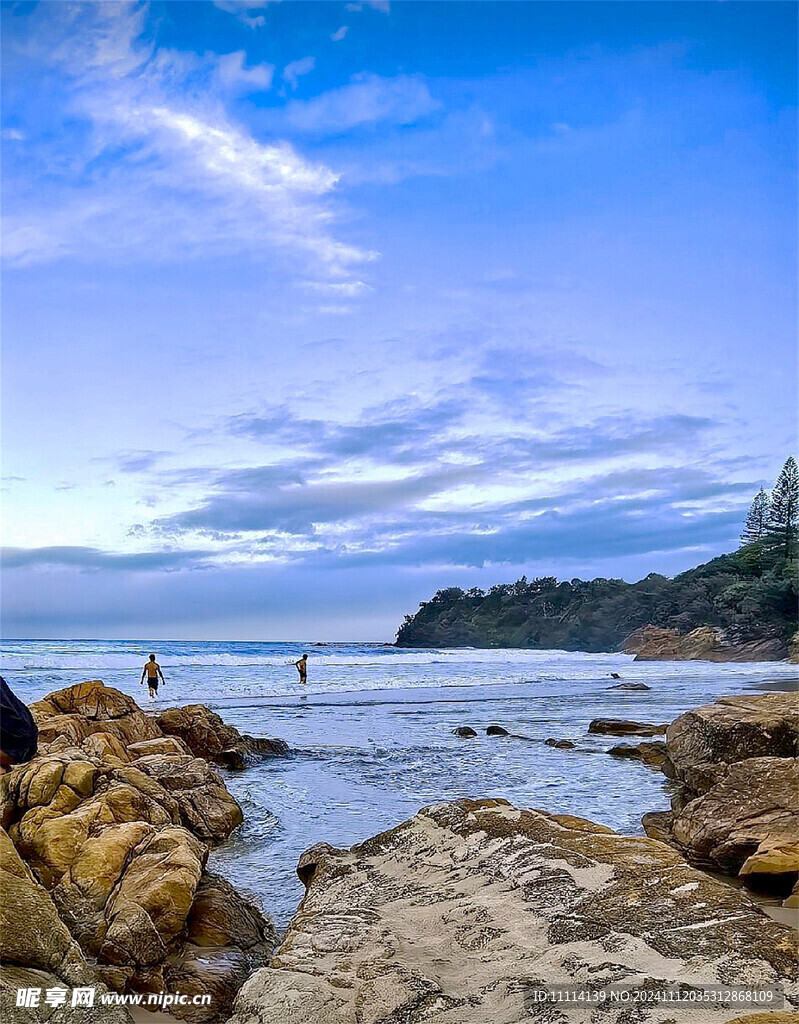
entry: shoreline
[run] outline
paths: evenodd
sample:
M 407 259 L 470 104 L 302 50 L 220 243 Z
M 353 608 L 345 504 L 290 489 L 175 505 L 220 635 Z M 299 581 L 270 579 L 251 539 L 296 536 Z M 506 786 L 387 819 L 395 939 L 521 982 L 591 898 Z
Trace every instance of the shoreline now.
M 171 821 L 151 804 L 147 814 L 168 832 L 178 823 L 201 837 L 208 850 L 202 861 L 204 886 L 220 886 L 212 880 L 221 867 L 222 875 L 235 880 L 235 888 L 225 881 L 221 892 L 230 891 L 240 903 L 229 904 L 232 897 L 224 897 L 220 905 L 246 905 L 248 887 L 241 872 L 235 869 L 243 854 L 262 872 L 265 865 L 274 874 L 277 841 L 286 843 L 280 836 L 285 809 L 275 817 L 272 811 L 277 793 L 295 778 L 314 779 L 313 774 L 296 776 L 297 769 L 303 772 L 317 766 L 324 771 L 330 763 L 336 778 L 339 759 L 350 782 L 338 799 L 351 804 L 355 796 L 352 772 L 358 773 L 358 783 L 363 784 L 362 774 L 370 771 L 369 764 L 361 763 L 348 748 L 329 747 L 330 730 L 338 714 L 354 715 L 367 735 L 379 736 L 378 723 L 383 722 L 389 731 L 395 731 L 403 716 L 411 715 L 411 727 L 399 737 L 398 753 L 409 736 L 432 728 L 438 737 L 446 720 L 480 724 L 480 735 L 472 730 L 473 738 L 461 739 L 447 734 L 445 747 L 438 756 L 442 765 L 453 777 L 457 776 L 458 765 L 473 762 L 478 778 L 484 757 L 494 757 L 507 782 L 500 790 L 512 795 L 513 764 L 526 765 L 534 770 L 536 777 L 546 778 L 546 770 L 554 779 L 578 781 L 607 774 L 632 796 L 636 824 L 634 829 L 610 829 L 587 818 L 585 826 L 600 835 L 613 835 L 620 851 L 626 849 L 625 844 L 653 843 L 642 831 L 640 815 L 663 801 L 652 799 L 653 793 L 665 793 L 667 776 L 651 767 L 608 756 L 610 746 L 617 744 L 619 736 L 657 736 L 667 730 L 661 718 L 643 718 L 643 723 L 655 721 L 654 725 L 641 724 L 640 715 L 663 715 L 670 701 L 685 708 L 688 694 L 683 689 L 617 690 L 611 680 L 602 679 L 603 686 L 584 690 L 569 680 L 563 698 L 552 704 L 553 694 L 532 694 L 528 683 L 525 693 L 514 693 L 517 684 L 500 683 L 486 688 L 490 693 L 475 694 L 475 687 L 464 687 L 444 697 L 430 688 L 428 694 L 413 688 L 399 700 L 385 700 L 385 689 L 368 694 L 358 691 L 323 696 L 319 703 L 294 701 L 291 705 L 281 704 L 285 725 L 294 720 L 297 734 L 307 736 L 312 745 L 307 750 L 296 746 L 290 751 L 277 740 L 256 740 L 239 731 L 244 725 L 255 721 L 250 712 L 261 707 L 256 698 L 248 698 L 245 706 L 235 697 L 227 710 L 230 714 L 225 721 L 205 706 L 185 703 L 172 709 L 140 707 L 127 696 L 98 682 L 71 687 L 56 692 L 34 706 L 40 729 L 40 752 L 36 759 L 66 765 L 86 763 L 81 772 L 88 771 L 96 780 L 108 779 L 97 789 L 97 782 L 92 782 L 83 799 L 103 801 L 108 782 L 115 786 L 124 778 L 138 778 L 129 774 L 130 770 L 143 771 L 155 782 L 168 783 L 169 792 L 151 790 L 149 799 L 155 798 L 171 817 Z M 765 917 L 779 926 L 795 928 L 795 912 L 779 905 L 777 896 L 747 889 L 735 879 L 700 867 L 692 877 L 706 878 L 717 900 L 749 899 Z M 391 804 L 382 818 L 364 817 L 357 829 L 363 839 L 345 848 L 351 851 L 370 850 L 380 837 L 408 828 L 409 823 L 448 804 L 429 805 L 414 798 L 407 808 L 393 812 Z M 502 720 L 509 724 L 512 707 L 557 737 L 559 729 L 577 735 L 577 749 L 562 750 L 538 736 L 523 736 L 495 725 L 486 730 L 496 707 L 504 707 Z M 759 693 L 754 684 L 745 682 L 739 675 L 715 679 L 713 690 L 718 691 L 734 689 L 745 695 L 737 698 L 717 697 L 720 702 L 767 702 L 772 698 L 791 700 L 791 694 L 781 689 L 782 680 L 760 680 L 758 686 L 768 687 L 771 693 Z M 317 815 L 314 803 L 301 795 L 298 806 L 309 819 L 309 839 L 295 852 L 291 868 L 293 873 L 299 856 L 300 865 L 307 862 L 317 844 L 332 851 L 329 841 L 336 838 Z M 522 813 L 553 821 L 574 822 L 579 814 L 595 816 L 585 804 L 585 793 L 578 788 L 574 810 L 558 811 L 557 804 L 545 798 L 545 787 L 534 801 L 519 805 Z M 26 784 L 13 790 L 19 809 L 11 813 L 12 836 L 15 840 L 28 835 L 20 849 L 29 849 L 25 844 L 36 843 L 36 831 L 22 832 L 34 787 Z M 288 913 L 287 927 L 276 934 L 269 922 L 273 942 L 284 943 L 305 917 L 297 915 L 298 904 L 305 906 L 309 885 L 307 870 L 301 867 L 301 875 L 306 886 L 306 895 L 297 894 Z M 265 803 L 261 805 L 278 825 L 278 831 L 260 832 L 259 809 L 241 797 L 253 790 L 264 795 Z M 225 923 L 229 933 L 230 949 L 221 950 L 224 962 L 234 962 L 246 952 L 236 947 L 236 929 Z M 139 1024 L 163 1024 L 172 1017 L 162 1013 L 155 1017 L 142 1006 L 137 1011 Z M 377 746 L 375 764 L 382 771 L 395 771 L 390 749 L 383 751 Z M 631 720 L 600 727 L 598 715 L 618 715 L 623 710 Z M 48 846 L 34 846 L 34 865 L 48 864 L 51 856 Z M 110 964 L 102 976 L 115 986 L 129 984 Z M 312 746 L 313 733 L 325 739 L 329 753 L 322 756 Z M 488 796 L 476 800 L 475 805 L 490 807 L 506 804 L 506 800 Z M 270 917 L 276 906 L 259 891 L 256 897 Z M 590 764 L 582 758 L 570 766 L 568 757 L 591 754 L 590 768 L 576 769 L 577 765 Z M 176 991 L 184 991 L 185 977 L 173 974 L 171 983 Z M 229 993 L 238 988 L 245 975 L 241 973 L 226 983 Z M 34 764 L 13 770 L 21 780 L 38 767 Z M 479 787 L 471 785 L 472 792 L 497 791 L 487 782 Z M 253 960 L 248 971 L 263 969 L 266 960 Z M 54 821 L 68 825 L 71 812 L 67 811 Z M 551 722 L 547 715 L 549 707 L 561 716 Z M 108 730 L 126 740 L 121 748 Z M 524 752 L 532 750 L 529 744 L 531 740 L 535 751 L 534 761 Z M 525 806 L 555 808 L 551 810 L 524 810 Z M 292 832 L 288 837 L 289 850 L 298 835 Z M 655 847 L 674 851 L 674 846 L 659 843 Z M 333 792 L 327 791 L 326 802 L 337 799 Z M 285 885 L 278 874 L 272 884 Z M 220 767 L 221 775 L 212 767 L 215 760 Z M 685 864 L 684 855 L 680 853 L 677 863 Z M 263 758 L 258 756 L 267 752 L 277 756 Z M 276 706 L 271 706 L 273 723 Z M 372 713 L 364 719 L 365 709 Z M 675 792 L 675 783 L 667 787 Z M 283 890 L 284 900 L 290 892 Z M 292 890 L 297 888 L 296 876 Z M 267 924 L 257 926 L 263 931 Z

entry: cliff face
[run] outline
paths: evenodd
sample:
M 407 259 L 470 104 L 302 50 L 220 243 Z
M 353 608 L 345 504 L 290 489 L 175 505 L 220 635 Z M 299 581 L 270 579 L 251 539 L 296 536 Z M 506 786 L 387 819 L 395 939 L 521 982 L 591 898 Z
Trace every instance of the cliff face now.
M 451 588 L 442 590 L 405 620 L 397 634 L 398 647 L 513 647 L 596 652 L 621 649 L 627 639 L 634 646 L 645 627 L 658 627 L 646 636 L 661 651 L 650 656 L 658 658 L 706 658 L 710 660 L 779 660 L 787 657 L 799 610 L 796 562 L 780 559 L 765 568 L 746 548 L 716 559 L 671 579 L 654 573 L 633 584 L 611 579 L 557 581 L 553 576 L 492 587 L 488 592 Z
M 718 662 L 741 662 L 782 660 L 788 652 L 785 640 L 776 635 L 741 640 L 716 627 L 701 626 L 682 636 L 674 630 L 649 625 L 636 631 L 624 640 L 623 649 L 626 653 L 635 655 L 635 660 L 648 661 L 700 660 Z

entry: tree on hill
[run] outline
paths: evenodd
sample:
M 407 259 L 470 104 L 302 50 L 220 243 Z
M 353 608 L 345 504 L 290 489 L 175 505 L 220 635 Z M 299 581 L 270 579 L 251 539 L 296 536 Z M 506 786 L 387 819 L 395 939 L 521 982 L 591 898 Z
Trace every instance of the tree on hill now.
M 779 549 L 783 557 L 788 558 L 795 554 L 799 521 L 799 469 L 794 458 L 790 456 L 785 463 L 772 493 L 768 526 L 768 536 Z
M 769 528 L 770 510 L 770 501 L 767 493 L 762 487 L 754 499 L 746 518 L 743 532 L 741 538 L 743 544 L 758 543 L 766 537 Z

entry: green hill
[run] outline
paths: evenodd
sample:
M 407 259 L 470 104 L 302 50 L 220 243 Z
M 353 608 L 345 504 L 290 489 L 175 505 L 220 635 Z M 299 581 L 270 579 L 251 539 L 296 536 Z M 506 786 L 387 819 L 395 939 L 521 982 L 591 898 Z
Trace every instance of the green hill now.
M 720 626 L 735 644 L 774 638 L 778 656 L 787 656 L 790 639 L 797 627 L 797 564 L 795 557 L 787 558 L 765 542 L 754 542 L 672 578 L 652 574 L 634 584 L 615 579 L 573 580 L 568 582 L 546 577 L 495 586 L 489 590 L 450 588 L 439 591 L 412 616 L 407 615 L 396 636 L 398 647 L 513 647 L 597 652 L 619 649 L 625 638 L 637 628 L 650 624 L 686 633 L 700 626 Z

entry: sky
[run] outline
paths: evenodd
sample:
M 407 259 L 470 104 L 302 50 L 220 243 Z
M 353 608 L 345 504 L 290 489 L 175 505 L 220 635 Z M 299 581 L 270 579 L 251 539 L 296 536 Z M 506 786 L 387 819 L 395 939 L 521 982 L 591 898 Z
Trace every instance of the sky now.
M 522 576 L 640 578 L 653 571 L 672 575 L 735 547 L 751 497 L 796 449 L 796 4 L 762 2 L 237 2 L 72 3 L 2 3 L 3 381 L 3 629 L 6 636 L 391 641 L 402 618 L 442 586 L 488 586 Z

